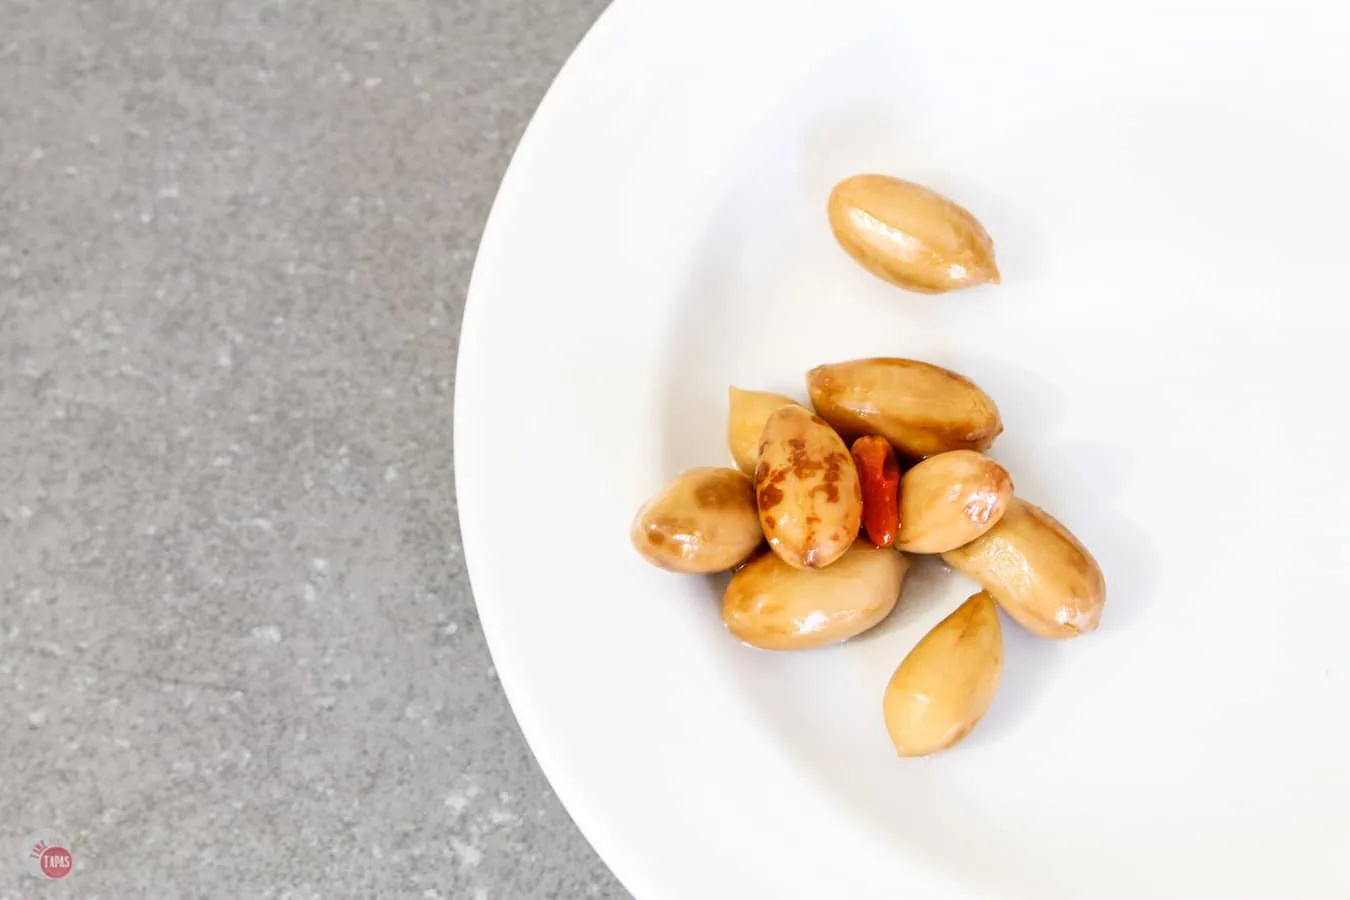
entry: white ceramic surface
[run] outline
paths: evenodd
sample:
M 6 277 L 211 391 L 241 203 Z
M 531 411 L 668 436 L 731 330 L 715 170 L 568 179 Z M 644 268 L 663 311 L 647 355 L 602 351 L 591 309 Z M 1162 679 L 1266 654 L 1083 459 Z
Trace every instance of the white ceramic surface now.
M 539 109 L 503 182 L 477 261 L 461 343 L 456 402 L 456 478 L 471 580 L 498 672 L 533 750 L 583 832 L 640 900 L 703 898 L 1340 898 L 1350 895 L 1350 551 L 1350 430 L 1346 423 L 1350 333 L 1350 13 L 1340 0 L 1246 3 L 903 2 L 899 0 L 618 0 L 579 48 Z M 873 354 L 919 357 L 966 372 L 998 400 L 1007 426 L 993 453 L 1012 470 L 1020 493 L 1058 516 L 1097 554 L 1109 595 L 1099 632 L 1062 644 L 1030 638 L 1008 622 L 1004 683 L 987 719 L 954 751 L 921 761 L 895 758 L 879 712 L 885 680 L 913 643 L 972 589 L 934 563 L 919 566 L 889 622 L 849 645 L 802 654 L 767 654 L 737 645 L 719 622 L 715 584 L 649 568 L 627 543 L 636 506 L 681 468 L 729 461 L 723 438 L 727 384 L 804 394 L 803 373 L 814 364 Z M 916 179 L 968 205 L 994 235 L 1004 284 L 936 298 L 903 292 L 867 275 L 835 245 L 824 202 L 837 179 L 864 170 Z

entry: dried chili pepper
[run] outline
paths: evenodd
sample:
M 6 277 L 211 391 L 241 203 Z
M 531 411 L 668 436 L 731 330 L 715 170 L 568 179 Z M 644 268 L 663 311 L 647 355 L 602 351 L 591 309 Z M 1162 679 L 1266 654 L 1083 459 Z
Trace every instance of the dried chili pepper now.
M 864 529 L 869 539 L 879 547 L 893 546 L 899 527 L 899 503 L 900 468 L 893 449 L 887 439 L 877 436 L 862 436 L 854 441 L 851 450 L 860 478 L 863 496 L 863 519 Z

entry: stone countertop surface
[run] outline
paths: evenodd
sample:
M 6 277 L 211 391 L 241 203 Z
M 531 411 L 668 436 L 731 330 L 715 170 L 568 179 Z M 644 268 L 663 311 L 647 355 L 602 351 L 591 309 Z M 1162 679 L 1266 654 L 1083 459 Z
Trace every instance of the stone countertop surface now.
M 529 754 L 499 687 L 475 615 L 460 548 L 454 490 L 451 417 L 458 321 L 482 224 L 513 147 L 553 75 L 603 6 L 599 0 L 0 0 L 0 714 L 0 898 L 442 898 L 496 900 L 627 896 L 571 824 Z M 69 843 L 74 872 L 57 882 L 31 874 L 22 859 L 26 835 L 53 828 Z

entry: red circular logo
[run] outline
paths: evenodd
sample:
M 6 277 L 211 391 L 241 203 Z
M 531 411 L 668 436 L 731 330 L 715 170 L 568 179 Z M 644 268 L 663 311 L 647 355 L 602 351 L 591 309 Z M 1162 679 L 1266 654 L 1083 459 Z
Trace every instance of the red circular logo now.
M 72 856 L 64 847 L 52 846 L 42 851 L 40 859 L 40 866 L 43 874 L 52 879 L 58 879 L 70 874 L 73 864 Z

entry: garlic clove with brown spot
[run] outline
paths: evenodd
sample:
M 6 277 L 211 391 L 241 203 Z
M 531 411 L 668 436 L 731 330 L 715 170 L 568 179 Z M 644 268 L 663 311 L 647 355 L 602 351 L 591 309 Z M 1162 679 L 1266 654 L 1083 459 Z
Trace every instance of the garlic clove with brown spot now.
M 842 439 L 825 421 L 798 406 L 784 406 L 770 416 L 763 431 L 754 482 L 760 523 L 771 549 L 791 566 L 818 569 L 828 566 L 846 552 L 857 537 L 861 525 L 862 507 L 861 485 L 854 461 Z
M 763 541 L 751 480 L 736 469 L 703 467 L 688 470 L 667 483 L 657 495 L 641 507 L 631 525 L 630 536 L 636 549 L 650 562 L 662 568 L 683 573 L 709 573 L 728 570 L 745 561 Z

